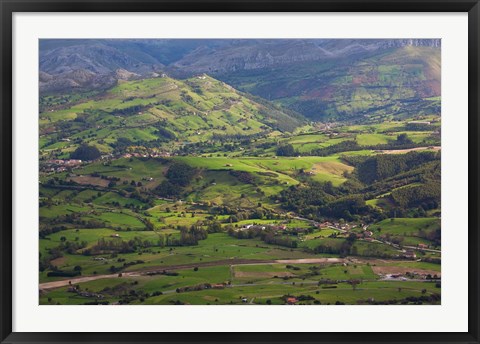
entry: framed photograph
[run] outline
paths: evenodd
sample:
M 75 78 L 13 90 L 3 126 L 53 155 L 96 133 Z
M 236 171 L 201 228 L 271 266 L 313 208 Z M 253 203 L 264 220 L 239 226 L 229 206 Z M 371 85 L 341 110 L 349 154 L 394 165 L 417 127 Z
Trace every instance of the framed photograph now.
M 1 1 L 1 121 L 0 342 L 5 343 L 61 343 L 326 342 L 479 343 L 478 173 L 479 1 L 285 1 L 150 1 L 134 3 L 123 1 Z

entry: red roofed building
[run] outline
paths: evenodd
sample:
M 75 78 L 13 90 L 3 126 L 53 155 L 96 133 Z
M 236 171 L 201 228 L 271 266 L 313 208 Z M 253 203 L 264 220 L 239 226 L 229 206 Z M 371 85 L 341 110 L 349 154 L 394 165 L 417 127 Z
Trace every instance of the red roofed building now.
M 287 304 L 292 305 L 296 304 L 299 301 L 294 297 L 290 297 L 286 299 L 287 303 Z

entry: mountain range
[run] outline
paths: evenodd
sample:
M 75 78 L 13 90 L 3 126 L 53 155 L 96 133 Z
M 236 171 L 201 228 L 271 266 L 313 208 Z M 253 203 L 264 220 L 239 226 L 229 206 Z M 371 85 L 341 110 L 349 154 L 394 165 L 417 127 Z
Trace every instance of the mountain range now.
M 360 40 L 356 39 L 246 39 L 192 40 L 176 39 L 168 40 L 127 40 L 112 39 L 108 40 L 40 40 L 40 90 L 42 94 L 104 89 L 108 89 L 116 85 L 119 80 L 132 80 L 166 75 L 183 79 L 205 73 L 225 82 L 242 91 L 256 95 L 298 112 L 310 119 L 323 121 L 353 119 L 376 114 L 398 117 L 412 115 L 412 112 L 424 111 L 428 114 L 440 113 L 439 106 L 425 103 L 426 99 L 440 96 L 440 62 L 441 41 L 437 39 Z

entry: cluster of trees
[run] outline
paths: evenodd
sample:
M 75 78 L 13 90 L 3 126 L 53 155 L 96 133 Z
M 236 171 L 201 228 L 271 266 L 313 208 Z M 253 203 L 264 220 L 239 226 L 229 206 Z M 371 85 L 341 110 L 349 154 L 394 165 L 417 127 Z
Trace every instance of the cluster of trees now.
M 337 240 L 339 241 L 338 245 L 334 245 L 330 242 L 326 243 L 322 243 L 315 247 L 314 250 L 315 253 L 328 254 L 337 254 L 343 257 L 350 255 L 357 255 L 358 253 L 356 247 L 353 245 L 356 239 L 355 234 L 351 234 L 346 240 Z
M 51 271 L 47 273 L 47 276 L 50 277 L 75 277 L 81 275 L 81 271 L 66 271 L 58 270 L 56 271 Z
M 243 220 L 254 219 L 252 220 L 259 219 L 275 219 L 279 216 L 267 209 L 259 208 L 255 209 L 249 211 L 247 210 L 232 210 L 231 214 L 233 214 L 226 220 L 230 223 L 233 223 L 238 222 Z
M 363 195 L 352 193 L 344 187 L 340 188 L 333 187 L 332 183 L 326 183 L 310 182 L 305 186 L 300 185 L 291 187 L 281 192 L 278 198 L 286 210 L 293 211 L 304 216 L 311 219 L 322 220 L 325 218 L 333 218 L 335 219 L 342 218 L 349 221 L 357 220 L 359 216 L 368 215 L 376 217 L 381 216 L 378 211 L 366 205 Z
M 305 214 L 315 212 L 318 207 L 322 206 L 335 199 L 334 195 L 326 191 L 325 184 L 316 182 L 312 182 L 303 187 L 303 185 L 293 186 L 281 191 L 278 199 L 286 210 L 290 210 L 301 214 Z
M 190 182 L 196 171 L 196 169 L 185 163 L 176 161 L 169 168 L 166 174 L 167 179 L 173 184 L 183 187 L 187 186 Z
M 438 304 L 441 300 L 441 295 L 437 293 L 434 293 L 430 295 L 422 295 L 417 297 L 413 296 L 410 296 L 403 299 L 394 299 L 381 301 L 369 300 L 366 302 L 373 305 L 383 305 L 402 304 L 402 305 L 406 304 L 410 304 L 421 305 L 425 303 L 428 304 Z M 422 290 L 422 294 L 424 293 Z
M 209 233 L 201 227 L 202 226 L 193 225 L 189 227 L 183 226 L 179 226 L 178 229 L 180 232 L 180 238 L 169 238 L 168 246 L 191 246 L 198 245 L 198 241 L 207 239 Z
M 233 145 L 235 150 L 240 147 L 248 147 L 257 139 L 264 137 L 269 133 L 266 130 L 259 133 L 251 134 L 226 134 L 212 133 L 212 141 L 217 142 L 223 144 L 227 143 Z M 227 146 L 227 150 L 229 149 Z
M 434 209 L 438 208 L 440 203 L 441 197 L 441 184 L 438 182 L 430 182 L 421 185 L 403 188 L 392 191 L 391 196 L 395 203 L 402 207 L 406 208 L 419 207 L 424 210 Z
M 253 226 L 245 230 L 236 230 L 231 226 L 227 226 L 227 232 L 229 235 L 238 239 L 245 239 L 260 238 L 263 242 L 280 246 L 291 248 L 295 248 L 298 246 L 298 242 L 290 237 L 277 234 L 270 229 L 269 228 L 263 229 L 259 226 Z
M 171 131 L 163 127 L 159 126 L 157 126 L 157 130 L 154 133 L 154 134 L 163 138 L 167 141 L 170 140 L 174 140 L 177 138 L 174 132 Z
M 101 155 L 101 154 L 97 147 L 88 145 L 89 144 L 82 144 L 73 152 L 70 154 L 71 159 L 76 159 L 88 161 L 94 160 L 98 159 Z
M 286 236 L 279 236 L 272 233 L 267 232 L 262 238 L 262 242 L 263 241 L 268 244 L 272 244 L 291 248 L 297 248 L 298 244 L 298 242 L 290 237 Z
M 411 123 L 407 123 L 405 126 L 405 130 L 412 131 L 428 131 L 439 130 L 440 128 L 427 123 L 413 122 Z
M 274 213 L 270 210 L 261 207 L 261 204 L 258 204 L 258 207 L 250 210 L 245 209 L 233 208 L 223 205 L 209 208 L 209 212 L 212 214 L 221 215 L 232 215 L 225 222 L 233 223 L 238 222 L 243 220 L 254 219 L 267 219 L 271 220 L 280 218 L 278 214 Z
M 111 143 L 110 146 L 115 149 L 117 153 L 122 152 L 123 152 L 127 149 L 126 148 L 131 146 L 135 143 L 128 138 L 124 137 L 119 137 L 116 141 L 116 142 Z
M 90 248 L 83 250 L 83 255 L 89 256 L 94 255 L 109 253 L 132 253 L 139 249 L 152 247 L 154 243 L 143 239 L 136 237 L 128 241 L 115 239 L 109 240 L 103 238 L 99 239 L 95 245 Z
M 254 184 L 255 180 L 255 179 L 254 175 L 246 171 L 232 170 L 231 171 L 230 169 L 229 174 L 235 177 L 241 182 L 247 184 Z
M 369 157 L 360 162 L 356 166 L 356 173 L 359 180 L 364 183 L 368 184 L 394 176 L 403 172 L 408 172 L 428 162 L 435 161 L 439 161 L 440 158 L 438 154 L 434 152 L 415 152 L 413 151 L 405 154 L 389 155 L 391 154 L 382 154 Z
M 196 169 L 185 163 L 176 161 L 169 166 L 166 176 L 167 180 L 162 182 L 156 189 L 156 193 L 163 197 L 176 197 L 180 195 L 184 187 L 188 186 L 196 172 Z
M 199 226 L 193 225 L 190 228 L 183 226 L 179 228 L 180 230 L 180 244 L 183 246 L 188 246 L 197 245 L 199 240 L 203 240 L 207 239 L 208 235 L 208 232 Z
M 120 109 L 114 109 L 112 112 L 118 115 L 126 116 L 130 115 L 134 115 L 138 113 L 139 112 L 144 111 L 150 107 L 151 105 L 146 106 L 144 105 L 132 105 L 134 106 L 127 107 Z
M 288 157 L 297 156 L 298 154 L 298 153 L 291 144 L 285 144 L 287 145 L 283 145 L 277 148 L 276 153 L 277 156 L 284 156 Z

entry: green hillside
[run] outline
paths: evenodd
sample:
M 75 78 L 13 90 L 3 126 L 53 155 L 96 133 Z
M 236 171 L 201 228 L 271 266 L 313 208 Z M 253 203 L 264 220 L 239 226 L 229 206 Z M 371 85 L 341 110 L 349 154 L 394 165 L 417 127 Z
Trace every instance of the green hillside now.
M 321 61 L 305 62 L 287 65 L 281 68 L 234 72 L 222 75 L 222 79 L 240 89 L 286 106 L 314 120 L 365 120 L 371 117 L 384 120 L 393 118 L 400 119 L 415 115 L 440 115 L 440 102 L 437 98 L 440 94 L 440 50 L 433 47 L 407 46 L 385 50 L 380 54 L 373 54 L 369 57 L 362 56 L 360 60 L 356 55 Z
M 205 75 L 180 81 L 167 77 L 121 82 L 115 87 L 102 94 L 79 96 L 61 102 L 62 96 L 43 98 L 44 103 L 56 104 L 45 109 L 40 115 L 40 148 L 46 152 L 56 150 L 66 155 L 74 150 L 81 142 L 96 146 L 103 153 L 109 153 L 119 146 L 140 146 L 162 148 L 171 151 L 187 143 L 207 142 L 213 138 L 217 139 L 234 137 L 245 138 L 291 131 L 302 125 L 304 121 L 300 115 L 293 113 L 287 114 L 268 102 L 261 100 L 256 101 L 250 96 L 239 92 L 222 82 Z

